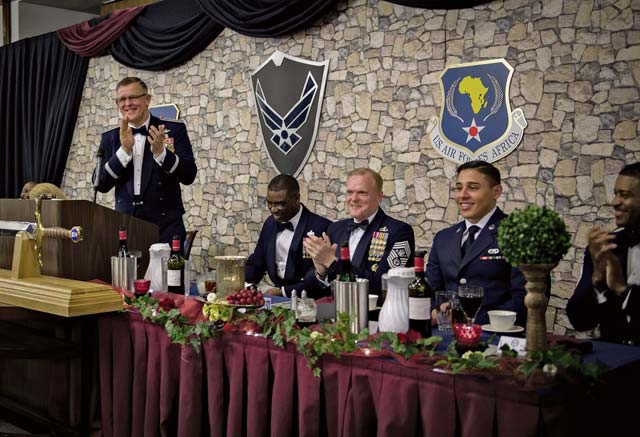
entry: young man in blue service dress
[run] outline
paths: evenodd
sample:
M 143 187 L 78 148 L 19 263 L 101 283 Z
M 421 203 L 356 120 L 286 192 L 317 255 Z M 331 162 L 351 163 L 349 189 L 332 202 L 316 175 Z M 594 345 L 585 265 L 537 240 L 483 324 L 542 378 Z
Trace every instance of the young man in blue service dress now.
M 393 267 L 413 266 L 414 246 L 414 231 L 408 224 L 388 216 L 380 207 L 383 196 L 381 175 L 369 168 L 357 168 L 349 173 L 346 183 L 346 206 L 351 217 L 331 224 L 324 235 L 309 236 L 303 243 L 314 260 L 315 270 L 308 273 L 306 279 L 310 286 L 312 294 L 316 297 L 330 293 L 330 281 L 336 277 L 335 267 L 339 251 L 338 244 L 343 241 L 348 241 L 353 272 L 356 277 L 369 280 L 369 293 L 380 295 L 382 275 Z
M 458 166 L 455 187 L 455 201 L 464 220 L 448 228 L 441 230 L 435 235 L 426 270 L 427 279 L 434 290 L 457 290 L 459 286 L 480 286 L 484 288 L 484 297 L 475 321 L 479 324 L 489 324 L 487 311 L 496 309 L 516 311 L 517 315 L 516 323 L 522 326 L 526 320 L 526 309 L 524 304 L 525 290 L 525 280 L 521 272 L 506 261 L 501 254 L 497 243 L 498 223 L 506 216 L 497 206 L 497 200 L 502 192 L 501 177 L 498 169 L 489 163 L 482 161 L 471 161 Z
M 597 226 L 590 230 L 588 247 L 584 254 L 584 263 L 581 277 L 566 309 L 571 324 L 579 331 L 590 330 L 599 325 L 601 338 L 613 342 L 640 345 L 640 163 L 633 163 L 623 168 L 616 179 L 612 204 L 617 228 L 613 233 Z
M 270 214 L 263 226 L 254 252 L 249 256 L 245 268 L 245 281 L 256 284 L 260 282 L 266 273 L 277 288 L 266 289 L 267 294 L 291 296 L 291 291 L 295 289 L 299 297 L 304 287 L 303 283 L 306 272 L 313 270 L 313 262 L 303 246 L 303 239 L 310 235 L 323 235 L 331 221 L 311 212 L 300 201 L 300 186 L 294 177 L 282 174 L 272 179 L 267 188 L 266 204 Z
M 115 187 L 115 209 L 159 225 L 159 242 L 170 242 L 173 235 L 179 235 L 183 242 L 186 234 L 182 218 L 185 211 L 182 201 L 180 184 L 189 185 L 194 181 L 197 171 L 189 138 L 184 123 L 159 119 L 150 114 L 149 107 L 151 96 L 145 83 L 136 77 L 127 77 L 119 82 L 116 89 L 116 102 L 122 118 L 119 127 L 103 133 L 100 148 L 104 155 L 104 164 L 101 169 L 98 190 L 105 193 Z

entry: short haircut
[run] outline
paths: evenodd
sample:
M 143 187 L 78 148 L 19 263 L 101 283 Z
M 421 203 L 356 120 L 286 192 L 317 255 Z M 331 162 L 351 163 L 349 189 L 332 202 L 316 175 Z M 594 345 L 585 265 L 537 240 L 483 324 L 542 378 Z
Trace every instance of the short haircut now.
M 640 179 L 640 162 L 636 162 L 625 166 L 620 172 L 619 175 L 628 176 L 633 177 L 637 179 Z
M 121 87 L 126 86 L 137 83 L 142 87 L 146 94 L 147 92 L 148 94 L 148 88 L 145 82 L 140 79 L 141 78 L 135 77 L 126 77 L 118 82 L 116 89 L 117 90 Z
M 375 171 L 368 168 L 360 167 L 362 168 L 356 168 L 349 172 L 347 178 L 352 176 L 359 175 L 357 176 L 371 175 L 375 182 L 377 192 L 382 192 L 383 186 L 383 180 L 379 173 L 375 172 Z
M 280 191 L 285 190 L 289 197 L 300 193 L 300 189 L 299 184 L 296 179 L 292 176 L 285 174 L 280 174 L 272 179 L 269 183 L 267 189 L 269 191 Z
M 501 176 L 499 171 L 496 167 L 489 163 L 485 161 L 477 160 L 469 161 L 459 166 L 456 171 L 458 175 L 464 170 L 473 169 L 478 171 L 483 174 L 487 176 L 492 186 L 499 185 L 501 182 Z

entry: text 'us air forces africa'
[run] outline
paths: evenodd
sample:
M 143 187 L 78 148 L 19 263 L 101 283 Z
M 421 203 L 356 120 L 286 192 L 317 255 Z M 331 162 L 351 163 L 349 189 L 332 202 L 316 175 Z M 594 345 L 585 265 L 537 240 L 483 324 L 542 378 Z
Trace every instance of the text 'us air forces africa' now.
M 439 119 L 435 116 L 430 119 L 427 130 L 434 148 L 444 157 L 457 163 L 462 163 L 476 159 L 492 162 L 499 160 L 515 150 L 523 138 L 523 130 L 528 125 L 520 108 L 511 111 L 509 99 L 509 89 L 513 72 L 513 68 L 503 59 L 493 60 L 455 65 L 446 68 L 440 77 L 440 82 L 444 99 Z

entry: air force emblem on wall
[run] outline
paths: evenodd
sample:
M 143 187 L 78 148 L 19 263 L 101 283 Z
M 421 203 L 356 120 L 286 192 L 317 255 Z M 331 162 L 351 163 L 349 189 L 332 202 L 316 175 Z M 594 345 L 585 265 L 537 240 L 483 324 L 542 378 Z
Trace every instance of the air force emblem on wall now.
M 523 111 L 519 108 L 511 111 L 509 99 L 509 90 L 513 69 L 504 59 L 493 60 L 455 65 L 445 69 L 440 78 L 444 101 L 441 111 L 440 119 L 432 117 L 427 128 L 433 147 L 444 157 L 457 163 L 462 163 L 476 159 L 492 162 L 499 160 L 513 151 L 523 139 L 523 131 L 527 124 Z
M 319 123 L 329 61 L 321 62 L 314 62 L 295 57 L 277 51 L 250 76 L 255 99 L 262 141 L 275 168 L 281 173 L 296 176 L 302 169 L 314 145 Z

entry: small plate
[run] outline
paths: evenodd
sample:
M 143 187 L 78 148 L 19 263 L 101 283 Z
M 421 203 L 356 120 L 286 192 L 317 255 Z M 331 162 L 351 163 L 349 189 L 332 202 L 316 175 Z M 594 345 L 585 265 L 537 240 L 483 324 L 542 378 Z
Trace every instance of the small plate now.
M 495 328 L 493 328 L 490 324 L 486 324 L 481 327 L 483 331 L 489 332 L 502 333 L 516 333 L 523 332 L 525 328 L 517 325 L 514 325 L 511 329 L 505 330 L 499 330 Z

